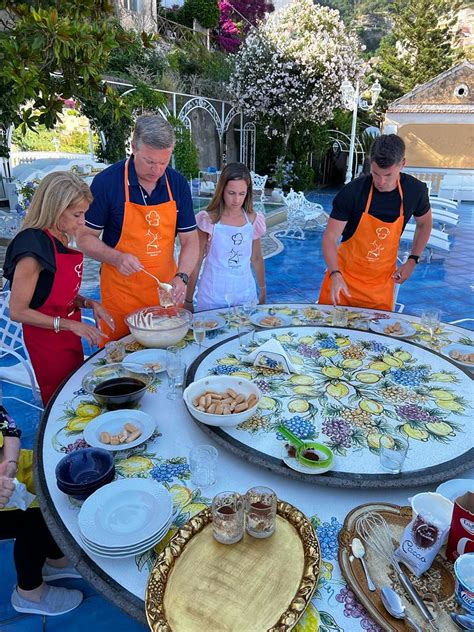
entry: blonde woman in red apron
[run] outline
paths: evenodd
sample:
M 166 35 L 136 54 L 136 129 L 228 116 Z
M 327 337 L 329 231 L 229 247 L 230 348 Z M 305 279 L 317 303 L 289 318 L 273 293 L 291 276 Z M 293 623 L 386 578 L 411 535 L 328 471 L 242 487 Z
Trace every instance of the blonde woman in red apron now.
M 368 184 L 369 188 L 362 214 L 352 234 L 344 239 L 348 221 L 340 221 L 334 217 L 334 208 L 323 238 L 323 254 L 328 266 L 320 289 L 319 303 L 360 307 L 393 311 L 395 283 L 403 283 L 410 277 L 429 238 L 432 222 L 426 185 L 407 174 L 400 174 L 405 162 L 405 147 L 401 138 L 392 134 L 378 137 L 371 148 L 371 175 L 352 181 L 342 190 L 340 198 L 349 201 L 349 208 L 341 210 L 353 221 L 354 208 L 360 201 L 358 195 Z M 416 227 L 412 251 L 406 262 L 397 268 L 397 255 L 401 237 L 405 224 L 412 215 L 416 218 Z M 342 234 L 343 240 L 339 247 L 336 242 Z
M 43 179 L 36 190 L 21 230 L 8 247 L 5 262 L 5 276 L 11 281 L 10 314 L 11 319 L 23 323 L 23 335 L 39 386 L 43 403 L 47 404 L 56 389 L 67 376 L 81 365 L 84 359 L 81 338 L 85 338 L 90 345 L 97 345 L 104 336 L 98 328 L 81 322 L 81 308 L 92 308 L 97 322 L 104 321 L 112 325 L 112 319 L 99 302 L 83 298 L 79 293 L 82 278 L 83 254 L 67 245 L 78 228 L 84 224 L 84 216 L 92 197 L 88 186 L 71 172 L 54 172 Z
M 231 304 L 240 304 L 245 300 L 255 300 L 263 304 L 266 300 L 265 275 L 260 239 L 266 230 L 264 215 L 253 212 L 252 197 L 252 183 L 250 173 L 244 164 L 232 163 L 225 167 L 218 182 L 215 193 L 206 211 L 201 212 L 195 217 L 199 228 L 200 248 L 200 257 L 198 265 L 191 276 L 186 295 L 185 307 L 192 310 L 194 289 L 197 281 L 196 311 L 200 311 L 227 306 L 231 295 Z M 197 278 L 204 258 L 204 266 L 198 282 Z M 258 290 L 252 271 L 252 267 L 257 278 Z

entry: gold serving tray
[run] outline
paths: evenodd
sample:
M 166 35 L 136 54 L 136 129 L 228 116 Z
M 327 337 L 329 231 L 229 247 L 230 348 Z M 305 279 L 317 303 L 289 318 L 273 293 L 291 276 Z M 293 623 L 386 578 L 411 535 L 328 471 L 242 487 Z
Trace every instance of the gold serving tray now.
M 376 555 L 366 546 L 366 560 L 370 574 L 377 588 L 376 592 L 369 591 L 360 559 L 352 559 L 351 543 L 354 537 L 361 537 L 356 533 L 355 525 L 358 518 L 368 512 L 376 511 L 384 517 L 390 528 L 393 538 L 394 549 L 397 547 L 404 529 L 411 519 L 412 515 L 411 507 L 384 503 L 364 504 L 355 508 L 347 515 L 339 536 L 339 563 L 342 575 L 357 598 L 370 615 L 386 632 L 407 632 L 407 622 L 393 618 L 385 609 L 380 598 L 380 588 L 384 585 L 391 586 L 402 596 L 402 600 L 410 617 L 415 620 L 422 629 L 426 630 L 426 622 L 412 603 L 405 598 L 404 591 L 395 573 L 386 560 Z M 435 615 L 439 632 L 454 632 L 458 630 L 448 614 L 457 610 L 457 604 L 454 594 L 454 581 L 453 564 L 446 559 L 444 546 L 430 568 L 419 578 L 412 574 L 406 566 L 404 568 L 418 592 Z M 426 595 L 434 595 L 438 603 L 436 608 L 432 608 L 432 599 Z
M 241 541 L 232 545 L 221 544 L 214 540 L 212 533 L 212 513 L 207 508 L 192 518 L 179 530 L 159 556 L 149 578 L 146 591 L 146 616 L 152 632 L 207 632 L 212 629 L 221 632 L 286 632 L 295 626 L 310 601 L 318 581 L 321 561 L 320 545 L 310 521 L 297 509 L 289 503 L 279 501 L 277 505 L 277 522 L 274 535 L 266 539 L 256 539 L 245 534 Z

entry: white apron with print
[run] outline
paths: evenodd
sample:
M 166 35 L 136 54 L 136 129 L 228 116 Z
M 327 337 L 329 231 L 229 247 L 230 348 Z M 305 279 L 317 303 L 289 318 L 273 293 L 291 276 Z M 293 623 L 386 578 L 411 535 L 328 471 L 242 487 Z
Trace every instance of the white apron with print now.
M 197 311 L 225 307 L 227 303 L 224 295 L 231 290 L 234 297 L 233 304 L 240 304 L 244 296 L 257 297 L 256 286 L 251 267 L 251 259 L 253 240 L 253 227 L 244 212 L 246 223 L 240 227 L 226 225 L 219 223 L 214 224 L 208 253 L 205 259 L 203 270 L 198 284 L 197 295 Z

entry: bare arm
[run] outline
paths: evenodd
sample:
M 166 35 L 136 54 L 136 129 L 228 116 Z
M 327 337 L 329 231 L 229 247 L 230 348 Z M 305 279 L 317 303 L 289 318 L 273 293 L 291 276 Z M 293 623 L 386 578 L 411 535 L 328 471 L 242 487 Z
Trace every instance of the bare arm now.
M 186 308 L 192 308 L 194 292 L 198 278 L 202 263 L 205 254 L 207 242 L 209 237 L 208 233 L 205 232 L 198 229 L 198 241 L 199 251 L 198 260 L 196 265 L 189 278 L 189 281 L 186 289 L 186 293 L 185 304 Z
M 2 449 L 0 452 L 0 476 L 14 478 L 17 472 L 20 449 L 20 439 L 17 437 L 4 436 L 4 444 Z
M 252 243 L 251 263 L 256 275 L 259 288 L 259 303 L 263 305 L 266 301 L 266 293 L 265 272 L 264 261 L 262 253 L 261 244 L 261 239 L 255 239 Z
M 333 272 L 338 270 L 338 259 L 337 252 L 339 239 L 347 223 L 347 222 L 337 220 L 329 218 L 322 240 L 322 248 L 323 254 L 327 267 L 329 273 Z M 342 293 L 349 297 L 351 296 L 343 277 L 342 273 L 338 272 L 330 275 L 331 291 L 331 300 L 334 305 L 337 305 Z
M 100 231 L 85 226 L 78 230 L 76 236 L 77 244 L 80 250 L 93 259 L 114 266 L 122 274 L 127 276 L 140 271 L 143 267 L 138 258 L 131 254 L 122 252 L 105 244 L 100 238 Z
M 416 227 L 413 239 L 411 253 L 420 257 L 430 237 L 432 226 L 432 214 L 431 209 L 421 217 L 415 217 Z M 408 280 L 412 274 L 416 264 L 413 259 L 409 259 L 399 267 L 392 276 L 395 280 L 395 282 L 401 284 Z
M 29 307 L 42 269 L 40 263 L 34 257 L 24 257 L 17 263 L 14 274 L 10 299 L 10 316 L 12 320 L 45 329 L 54 329 L 54 318 Z M 103 334 L 96 328 L 81 322 L 67 319 L 61 318 L 59 325 L 61 330 L 68 330 L 81 337 L 85 337 L 90 344 L 98 344 Z
M 178 272 L 184 272 L 189 276 L 195 270 L 199 255 L 199 239 L 197 229 L 189 232 L 179 233 L 178 235 L 181 247 L 178 264 Z M 186 286 L 179 277 L 175 277 L 171 282 L 173 286 L 173 298 L 176 304 L 182 303 L 184 299 L 187 290 Z

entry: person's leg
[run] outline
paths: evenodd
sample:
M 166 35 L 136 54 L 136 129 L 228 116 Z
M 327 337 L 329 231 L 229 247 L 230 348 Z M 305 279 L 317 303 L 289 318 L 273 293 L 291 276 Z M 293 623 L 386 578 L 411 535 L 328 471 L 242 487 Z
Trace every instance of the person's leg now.
M 17 587 L 13 592 L 11 601 L 13 608 L 19 612 L 54 615 L 63 614 L 75 608 L 82 602 L 83 596 L 80 591 L 50 586 L 43 581 L 43 566 L 48 555 L 57 560 L 64 557 L 49 532 L 39 509 L 35 508 L 22 511 L 2 512 L 1 521 L 0 538 L 15 537 L 14 558 L 17 575 Z
M 16 539 L 14 549 L 14 557 L 17 574 L 18 593 L 29 600 L 40 601 L 44 586 L 42 569 L 48 555 L 63 557 L 62 553 L 54 541 L 38 508 L 31 508 L 22 513 L 17 522 Z

